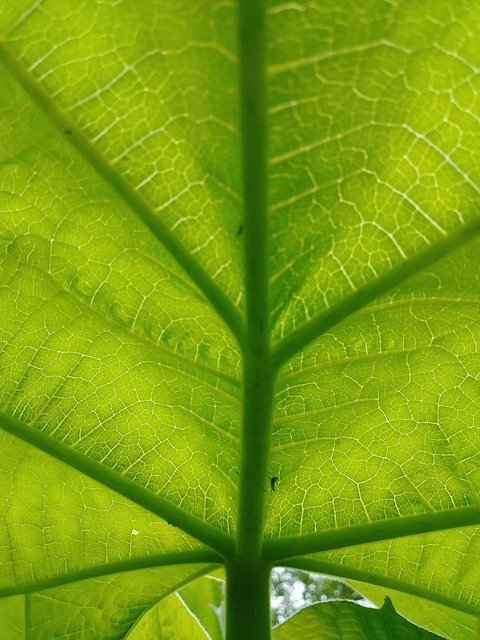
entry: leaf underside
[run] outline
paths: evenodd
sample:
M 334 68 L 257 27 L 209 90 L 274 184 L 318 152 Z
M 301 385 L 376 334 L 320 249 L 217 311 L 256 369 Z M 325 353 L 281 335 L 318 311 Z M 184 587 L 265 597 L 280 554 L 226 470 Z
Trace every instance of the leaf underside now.
M 7 640 L 139 637 L 140 624 L 159 624 L 142 616 L 155 604 L 243 548 L 250 525 L 258 528 L 255 540 L 271 564 L 287 564 L 344 578 L 380 603 L 387 592 L 399 613 L 429 630 L 457 640 L 474 640 L 480 611 L 479 557 L 479 301 L 480 211 L 479 4 L 453 0 L 336 2 L 332 0 L 238 1 L 246 17 L 264 9 L 265 35 L 254 20 L 239 37 L 265 43 L 265 66 L 238 46 L 238 5 L 233 1 L 48 0 L 0 0 L 0 473 L 0 615 Z M 242 77 L 260 82 L 258 110 L 247 101 Z M 257 373 L 260 393 L 248 390 Z

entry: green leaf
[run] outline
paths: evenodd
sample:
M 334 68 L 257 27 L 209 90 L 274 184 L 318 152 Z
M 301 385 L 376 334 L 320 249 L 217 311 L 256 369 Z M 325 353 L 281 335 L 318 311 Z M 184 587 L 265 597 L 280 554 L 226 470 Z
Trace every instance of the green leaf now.
M 189 638 L 193 640 L 209 640 L 209 636 L 205 632 L 198 620 L 193 616 L 186 606 L 184 602 L 178 594 L 173 594 L 165 602 L 149 611 L 132 630 L 127 637 L 130 640 L 143 640 L 147 638 L 178 640 Z
M 463 612 L 427 599 L 413 597 L 407 594 L 394 590 L 363 583 L 352 582 L 352 584 L 376 604 L 380 604 L 387 593 L 395 604 L 396 611 L 409 620 L 413 621 L 421 627 L 426 629 L 443 637 L 475 638 L 478 633 L 478 616 L 473 616 Z
M 348 602 L 335 602 L 314 605 L 306 608 L 275 629 L 272 635 L 273 640 L 293 640 L 300 638 L 307 640 L 321 638 L 327 640 L 382 640 L 387 639 L 432 640 L 438 636 L 410 624 L 403 618 L 397 614 L 389 599 L 385 598 L 384 606 L 380 609 L 367 608 Z
M 223 636 L 219 615 L 223 600 L 223 581 L 207 576 L 198 579 L 185 586 L 176 593 L 170 595 L 146 613 L 139 621 L 128 636 L 128 640 L 142 640 L 146 638 L 160 638 L 177 639 L 190 638 L 194 640 L 221 640 Z
M 118 573 L 113 575 L 75 582 L 58 588 L 48 589 L 24 597 L 24 632 L 18 637 L 27 640 L 31 638 L 50 638 L 67 639 L 73 637 L 112 638 L 123 638 L 141 614 L 157 602 L 179 588 L 183 583 L 192 580 L 205 570 L 191 565 L 185 565 L 181 567 L 166 567 Z M 19 609 L 18 597 L 4 599 Z M 13 625 L 14 621 L 12 612 L 10 616 Z M 1 636 L 8 640 L 9 636 Z M 9 611 L 7 608 L 7 623 Z
M 0 618 L 2 622 L 2 628 L 0 632 L 0 636 L 1 640 L 24 640 L 25 636 L 24 632 L 25 626 L 25 609 L 24 596 L 12 596 L 12 597 L 0 599 Z
M 470 584 L 476 584 L 474 575 L 477 560 L 474 554 L 465 553 L 463 563 L 453 564 L 452 560 L 457 554 L 456 547 L 464 534 L 465 530 L 454 536 L 452 531 L 443 532 L 444 547 L 438 534 L 405 538 L 402 547 L 387 549 L 386 543 L 358 546 L 356 554 L 346 549 L 331 564 L 328 560 L 334 553 L 319 554 L 315 557 L 297 559 L 293 564 L 304 569 L 320 571 L 325 574 L 333 573 L 348 579 L 350 585 L 380 607 L 386 594 L 393 602 L 396 610 L 410 621 L 434 633 L 450 638 L 475 639 L 478 633 L 479 616 L 475 608 L 451 595 Z M 404 563 L 400 571 L 395 572 L 391 567 L 396 558 L 400 558 L 402 553 L 410 561 Z M 422 564 L 420 556 L 429 553 L 436 558 Z M 428 566 L 432 572 L 429 576 L 424 572 Z M 419 575 L 413 575 L 415 566 Z
M 386 593 L 410 621 L 444 634 L 453 640 L 474 640 L 480 612 L 478 572 L 480 510 L 478 269 L 480 217 L 479 5 L 455 0 L 390 1 L 278 0 L 84 0 L 0 0 L 0 597 L 6 632 L 29 640 L 139 637 L 164 633 L 166 621 L 188 613 L 174 590 L 222 565 L 226 571 L 226 633 L 228 640 L 270 637 L 269 578 L 271 567 L 287 565 L 341 577 L 381 600 Z M 211 599 L 207 588 L 202 606 L 183 599 L 211 635 L 204 608 Z

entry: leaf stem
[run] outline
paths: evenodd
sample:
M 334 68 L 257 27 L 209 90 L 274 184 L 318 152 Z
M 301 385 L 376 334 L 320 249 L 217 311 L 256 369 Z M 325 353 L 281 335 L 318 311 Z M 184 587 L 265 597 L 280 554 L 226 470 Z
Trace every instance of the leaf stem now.
M 238 559 L 226 565 L 227 572 L 226 627 L 228 640 L 267 640 L 270 636 L 270 567 L 261 562 L 257 564 L 248 564 Z

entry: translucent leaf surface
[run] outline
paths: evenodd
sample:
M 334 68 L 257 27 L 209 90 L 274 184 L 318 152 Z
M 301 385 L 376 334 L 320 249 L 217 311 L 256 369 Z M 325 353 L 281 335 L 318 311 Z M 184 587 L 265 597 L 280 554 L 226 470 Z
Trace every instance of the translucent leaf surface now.
M 398 1 L 156 0 L 0 0 L 0 515 L 0 606 L 12 638 L 27 629 L 28 639 L 61 638 L 147 636 L 159 601 L 172 621 L 167 594 L 222 563 L 227 571 L 227 640 L 270 637 L 269 573 L 272 566 L 288 564 L 341 577 L 375 590 L 378 602 L 386 592 L 407 619 L 433 629 L 415 604 L 419 599 L 444 620 L 449 639 L 473 640 L 480 603 L 478 574 L 480 345 L 479 221 L 479 4 L 454 0 Z
M 7 598 L 0 599 L 0 618 L 2 621 L 2 629 L 0 633 L 0 638 L 3 640 L 24 640 L 25 638 L 24 632 L 25 626 L 25 621 L 24 617 L 25 611 L 24 600 L 24 596 L 14 596 Z
M 10 611 L 6 609 L 7 617 L 15 604 L 17 610 L 23 605 L 25 611 L 21 638 L 25 640 L 42 640 L 48 638 L 63 639 L 87 637 L 95 640 L 105 638 L 124 638 L 139 616 L 150 609 L 158 600 L 165 598 L 184 583 L 204 572 L 206 568 L 184 565 L 118 573 L 98 578 L 76 582 L 57 588 L 44 590 L 38 593 L 24 596 L 25 602 L 20 604 L 19 597 L 4 599 L 10 606 Z M 5 640 L 10 636 L 5 635 Z

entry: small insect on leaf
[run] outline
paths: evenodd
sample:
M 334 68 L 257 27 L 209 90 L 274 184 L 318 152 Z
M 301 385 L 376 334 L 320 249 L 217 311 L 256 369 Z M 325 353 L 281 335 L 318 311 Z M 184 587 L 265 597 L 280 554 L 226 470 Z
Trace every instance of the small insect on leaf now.
M 270 479 L 270 486 L 272 491 L 275 491 L 275 487 L 280 477 L 274 476 Z

